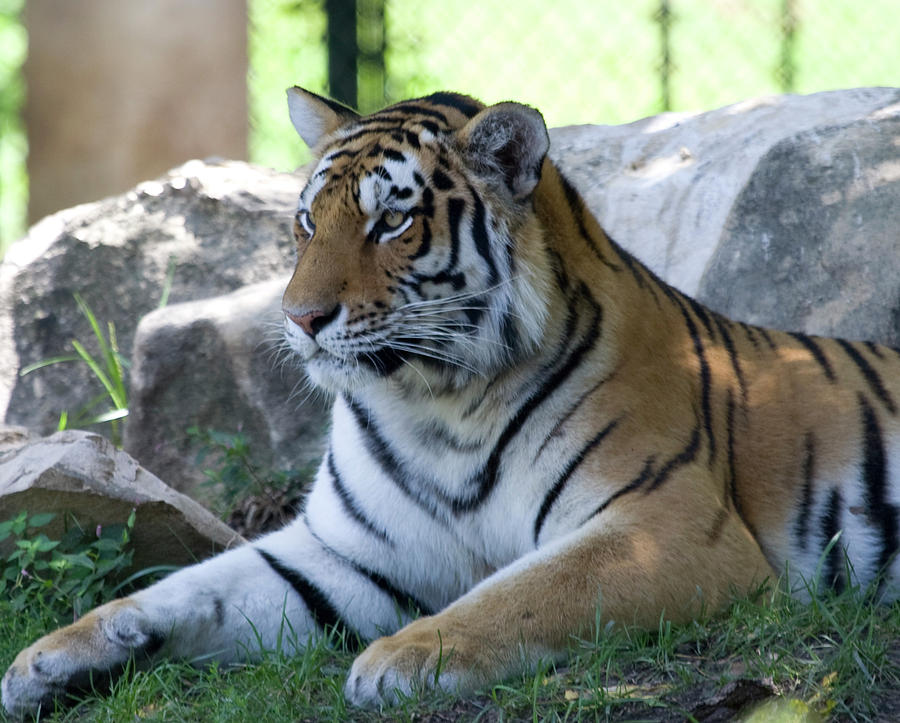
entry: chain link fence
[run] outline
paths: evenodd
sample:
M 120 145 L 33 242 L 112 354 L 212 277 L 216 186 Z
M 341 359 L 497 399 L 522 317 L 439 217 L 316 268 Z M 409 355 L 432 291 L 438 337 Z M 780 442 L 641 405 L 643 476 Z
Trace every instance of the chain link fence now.
M 440 89 L 459 90 L 489 102 L 514 99 L 539 107 L 550 126 L 580 123 L 623 123 L 666 110 L 706 110 L 761 94 L 814 91 L 869 85 L 900 85 L 900 23 L 897 0 L 556 0 L 445 0 L 425 3 L 418 0 L 248 0 L 249 41 L 250 160 L 281 169 L 292 169 L 306 161 L 305 150 L 290 126 L 285 108 L 284 87 L 295 83 L 329 95 L 367 112 L 388 103 Z M 27 183 L 24 170 L 26 143 L 19 119 L 23 94 L 20 72 L 27 40 L 19 19 L 24 0 L 0 0 L 0 247 L 23 230 Z
M 622 123 L 667 110 L 706 110 L 762 94 L 815 91 L 869 85 L 900 85 L 900 19 L 896 0 L 633 0 L 627 3 L 611 0 L 445 0 L 435 4 L 414 0 L 251 0 L 251 60 L 252 156 L 269 165 L 288 167 L 304 159 L 284 117 L 282 87 L 294 83 L 325 93 L 367 112 L 388 103 L 440 89 L 460 90 L 489 102 L 514 99 L 539 107 L 550 126 L 580 123 Z M 273 42 L 273 24 L 286 42 Z

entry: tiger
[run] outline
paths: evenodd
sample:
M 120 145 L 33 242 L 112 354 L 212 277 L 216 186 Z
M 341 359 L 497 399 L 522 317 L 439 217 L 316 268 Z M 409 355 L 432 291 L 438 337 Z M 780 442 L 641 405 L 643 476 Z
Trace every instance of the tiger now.
M 344 694 L 352 705 L 377 708 L 431 687 L 462 696 L 544 663 L 564 660 L 574 638 L 601 633 L 609 623 L 656 629 L 660 620 L 689 621 L 788 577 L 798 596 L 822 589 L 873 585 L 880 600 L 895 600 L 900 590 L 897 556 L 900 495 L 900 351 L 882 345 L 766 329 L 726 318 L 667 284 L 606 234 L 573 185 L 548 157 L 549 135 L 540 111 L 515 101 L 486 105 L 468 96 L 442 91 L 363 116 L 339 103 L 295 86 L 287 92 L 290 120 L 313 154 L 293 222 L 297 263 L 283 296 L 283 339 L 302 362 L 311 383 L 334 397 L 326 452 L 299 514 L 288 526 L 177 572 L 130 596 L 106 604 L 32 644 L 16 657 L 2 679 L 2 703 L 11 715 L 32 713 L 87 681 L 116 675 L 130 660 L 146 666 L 165 657 L 228 663 L 252 658 L 265 648 L 296 649 L 331 633 L 362 644 L 346 678 Z

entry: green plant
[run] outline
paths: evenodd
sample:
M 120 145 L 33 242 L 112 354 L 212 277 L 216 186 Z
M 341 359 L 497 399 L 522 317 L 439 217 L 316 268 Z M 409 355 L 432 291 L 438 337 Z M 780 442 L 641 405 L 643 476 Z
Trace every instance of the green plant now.
M 204 467 L 203 472 L 207 479 L 208 486 L 214 487 L 219 498 L 229 511 L 240 501 L 255 496 L 277 497 L 287 502 L 296 497 L 312 476 L 312 468 L 277 470 L 261 464 L 254 460 L 248 439 L 241 432 L 231 433 L 195 426 L 187 428 L 187 433 L 198 449 L 197 463 Z
M 62 411 L 58 427 L 60 430 L 68 428 L 80 428 L 94 424 L 109 423 L 111 427 L 111 439 L 116 446 L 121 446 L 121 433 L 118 422 L 128 414 L 127 389 L 124 374 L 130 363 L 119 351 L 115 326 L 112 321 L 107 322 L 105 335 L 91 308 L 79 294 L 75 292 L 74 297 L 80 311 L 90 324 L 99 349 L 99 359 L 90 353 L 77 338 L 70 341 L 75 353 L 52 357 L 24 367 L 20 372 L 21 377 L 45 367 L 62 363 L 79 362 L 86 364 L 105 390 L 91 399 L 71 418 L 66 410 Z M 99 413 L 94 410 L 106 399 L 110 399 L 111 407 Z
M 0 562 L 0 596 L 5 596 L 14 612 L 30 610 L 37 606 L 51 611 L 60 619 L 73 614 L 75 619 L 98 604 L 114 597 L 124 584 L 131 581 L 134 576 L 123 582 L 118 579 L 131 564 L 133 553 L 130 543 L 136 515 L 133 509 L 126 523 L 100 526 L 91 531 L 85 530 L 72 516 L 67 516 L 65 530 L 60 540 L 53 540 L 40 530 L 57 517 L 54 513 L 29 514 L 25 511 L 0 524 L 0 544 L 13 539 L 12 549 Z

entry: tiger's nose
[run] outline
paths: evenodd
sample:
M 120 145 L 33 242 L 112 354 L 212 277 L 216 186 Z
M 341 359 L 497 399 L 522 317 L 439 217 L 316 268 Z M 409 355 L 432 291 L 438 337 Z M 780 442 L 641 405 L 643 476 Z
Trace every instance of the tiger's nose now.
M 284 312 L 287 317 L 296 324 L 309 336 L 314 339 L 319 332 L 339 314 L 339 305 L 328 312 L 318 309 L 301 314 L 295 314 L 285 309 Z

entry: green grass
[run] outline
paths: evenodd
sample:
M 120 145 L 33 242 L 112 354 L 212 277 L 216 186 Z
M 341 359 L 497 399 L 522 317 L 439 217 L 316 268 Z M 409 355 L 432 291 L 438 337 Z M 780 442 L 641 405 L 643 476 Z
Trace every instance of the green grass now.
M 877 607 L 851 594 L 805 605 L 789 599 L 760 603 L 740 600 L 721 616 L 679 627 L 664 623 L 653 633 L 620 628 L 607 629 L 591 641 L 574 641 L 569 664 L 512 679 L 467 698 L 429 692 L 381 712 L 346 708 L 341 691 L 353 655 L 322 643 L 312 644 L 301 657 L 289 658 L 272 653 L 261 663 L 228 669 L 209 667 L 200 670 L 175 662 L 125 676 L 106 696 L 89 696 L 73 709 L 58 711 L 44 720 L 61 721 L 308 721 L 381 720 L 416 721 L 689 720 L 709 706 L 721 708 L 740 698 L 768 706 L 756 719 L 790 721 L 866 719 L 889 716 L 900 704 L 900 605 Z M 0 665 L 6 666 L 17 650 L 55 622 L 36 616 L 11 615 L 0 601 Z

